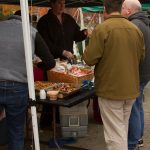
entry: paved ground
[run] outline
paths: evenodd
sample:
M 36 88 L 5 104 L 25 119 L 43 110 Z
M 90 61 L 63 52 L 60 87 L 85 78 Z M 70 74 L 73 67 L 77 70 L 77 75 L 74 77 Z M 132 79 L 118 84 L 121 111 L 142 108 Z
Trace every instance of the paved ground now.
M 78 138 L 76 142 L 69 146 L 74 146 L 70 149 L 73 150 L 86 150 L 84 149 L 91 150 L 107 150 L 106 147 L 104 140 L 103 131 L 103 126 L 98 124 L 93 120 L 92 113 L 91 105 L 90 104 L 89 111 L 89 121 L 88 134 L 86 137 L 82 138 Z M 150 150 L 150 83 L 149 83 L 145 90 L 145 100 L 144 104 L 145 116 L 145 126 L 144 143 L 144 147 L 139 149 L 142 150 Z M 52 133 L 49 128 L 48 130 L 40 131 L 40 139 L 44 141 L 48 141 L 50 137 L 51 135 L 52 137 Z M 41 150 L 57 150 L 57 148 L 50 148 L 49 149 L 48 144 L 41 144 Z M 27 150 L 33 150 L 28 141 L 28 146 L 24 149 Z M 0 150 L 7 150 L 7 146 L 0 146 Z M 60 148 L 63 150 L 67 150 L 70 148 Z M 80 147 L 80 149 L 79 149 L 75 147 Z M 59 128 L 56 129 L 59 131 Z

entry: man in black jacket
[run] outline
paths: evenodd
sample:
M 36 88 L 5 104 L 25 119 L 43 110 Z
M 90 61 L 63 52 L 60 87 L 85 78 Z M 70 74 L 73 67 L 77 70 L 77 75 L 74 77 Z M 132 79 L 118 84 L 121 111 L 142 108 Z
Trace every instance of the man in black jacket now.
M 73 42 L 79 42 L 87 38 L 88 34 L 87 30 L 80 30 L 80 28 L 76 22 L 73 17 L 68 14 L 64 13 L 65 5 L 65 0 L 51 0 L 51 8 L 53 8 L 49 10 L 47 14 L 40 18 L 40 19 L 37 24 L 37 29 L 45 41 L 49 48 L 49 49 L 54 57 L 56 60 L 56 58 L 65 59 L 70 59 L 68 60 L 74 59 L 73 50 Z M 43 112 L 41 116 L 41 128 L 43 128 L 45 126 L 49 125 L 50 121 L 48 121 L 48 118 L 53 118 L 48 116 L 47 115 L 50 110 L 50 107 L 45 105 L 43 108 Z M 59 122 L 59 117 L 57 112 L 57 122 Z
M 146 12 L 142 12 L 142 7 L 139 1 L 137 0 L 125 0 L 123 4 L 122 11 L 122 15 L 126 16 L 132 22 L 140 29 L 144 36 L 145 48 L 145 57 L 144 62 L 141 63 L 140 68 L 140 95 L 136 100 L 132 108 L 131 114 L 129 122 L 128 141 L 128 150 L 133 150 L 136 146 L 138 144 L 138 140 L 139 140 L 142 138 L 144 130 L 144 117 L 143 102 L 143 98 L 144 94 L 143 92 L 146 85 L 149 80 L 150 82 L 150 44 L 149 46 L 150 40 L 150 18 L 149 20 L 148 15 Z
M 37 28 L 39 32 L 42 36 L 47 44 L 50 50 L 54 57 L 54 58 L 73 59 L 73 42 L 79 42 L 83 40 L 87 37 L 87 30 L 82 30 L 81 32 L 80 28 L 76 22 L 73 17 L 68 14 L 64 13 L 65 4 L 65 0 L 51 0 L 51 8 L 53 8 L 49 10 L 47 14 L 40 18 L 39 22 L 38 20 Z

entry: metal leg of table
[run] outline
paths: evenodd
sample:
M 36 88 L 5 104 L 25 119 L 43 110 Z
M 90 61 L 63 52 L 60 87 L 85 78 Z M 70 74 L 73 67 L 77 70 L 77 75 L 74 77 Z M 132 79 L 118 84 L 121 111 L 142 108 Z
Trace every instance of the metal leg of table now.
M 53 136 L 54 142 L 58 150 L 62 150 L 61 149 L 56 139 L 56 107 L 57 106 L 53 105 L 52 106 L 53 120 Z

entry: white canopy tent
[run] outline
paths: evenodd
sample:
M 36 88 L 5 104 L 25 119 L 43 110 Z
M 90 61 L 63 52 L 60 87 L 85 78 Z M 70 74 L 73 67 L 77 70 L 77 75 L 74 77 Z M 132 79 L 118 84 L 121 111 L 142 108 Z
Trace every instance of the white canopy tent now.
M 22 17 L 23 34 L 24 42 L 25 52 L 26 62 L 27 76 L 28 82 L 29 94 L 29 98 L 33 101 L 35 101 L 35 93 L 34 84 L 33 71 L 32 56 L 32 52 L 31 39 L 29 19 L 28 4 L 28 0 L 20 0 L 21 11 Z M 34 139 L 35 150 L 40 150 L 39 138 L 37 122 L 37 117 L 36 108 L 35 106 L 31 106 L 32 122 L 33 129 Z

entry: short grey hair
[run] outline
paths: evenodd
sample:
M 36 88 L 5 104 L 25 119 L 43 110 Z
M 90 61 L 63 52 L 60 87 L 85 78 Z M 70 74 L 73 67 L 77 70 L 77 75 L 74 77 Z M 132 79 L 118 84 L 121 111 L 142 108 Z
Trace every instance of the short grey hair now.
M 140 12 L 138 11 L 142 11 L 142 6 L 139 0 L 125 0 L 124 2 L 127 7 L 133 11 L 133 13 Z

